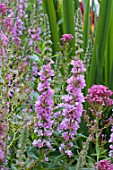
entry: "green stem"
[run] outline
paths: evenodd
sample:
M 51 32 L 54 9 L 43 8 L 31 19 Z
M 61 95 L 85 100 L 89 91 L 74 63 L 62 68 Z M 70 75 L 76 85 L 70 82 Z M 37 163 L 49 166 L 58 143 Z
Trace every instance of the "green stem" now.
M 65 165 L 66 161 L 65 156 L 64 154 L 63 165 L 63 170 L 65 170 Z
M 98 166 L 99 158 L 99 146 L 98 133 L 98 121 L 97 119 L 96 132 L 96 148 L 97 160 L 97 170 L 98 170 Z
M 6 162 L 7 158 L 7 148 L 8 136 L 8 130 L 7 119 L 6 122 L 6 133 L 5 144 L 4 157 L 4 170 L 6 170 L 7 166 L 6 168 L 7 164 Z

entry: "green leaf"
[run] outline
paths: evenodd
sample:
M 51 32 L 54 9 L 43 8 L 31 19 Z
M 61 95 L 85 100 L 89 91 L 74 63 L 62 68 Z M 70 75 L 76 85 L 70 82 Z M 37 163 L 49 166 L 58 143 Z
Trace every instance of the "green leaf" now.
M 79 133 L 74 136 L 78 139 L 82 137 L 83 138 L 87 139 L 88 138 L 84 135 L 80 133 Z
M 76 14 L 76 11 L 79 7 L 79 0 L 73 0 L 74 2 L 74 10 Z
M 90 0 L 85 0 L 85 6 L 84 11 L 85 9 L 84 14 L 84 22 L 83 35 L 83 40 L 84 44 L 83 45 L 84 52 L 85 54 L 88 43 L 89 27 L 89 19 L 90 5 Z
M 112 62 L 112 67 L 109 73 L 110 76 L 109 81 L 109 88 L 113 90 L 113 60 Z
M 75 37 L 74 24 L 74 4 L 73 0 L 63 0 L 63 21 L 64 33 L 67 34 L 72 34 L 73 36 L 74 37 Z M 71 48 L 75 49 L 75 38 L 73 38 L 70 44 L 71 46 Z M 74 49 L 72 53 L 74 56 Z
M 96 72 L 97 78 L 96 76 L 97 82 L 98 83 L 100 83 L 101 85 L 102 81 L 102 76 L 100 67 L 99 58 L 98 52 L 98 48 L 97 47 L 96 56 L 96 64 L 97 68 Z M 96 81 L 96 80 L 95 79 L 95 81 Z
M 27 153 L 28 157 L 32 158 L 34 160 L 38 161 L 39 159 L 37 153 L 37 148 L 33 147 L 31 147 L 28 151 Z
M 14 166 L 16 165 L 11 165 L 11 169 L 13 170 L 17 170 L 18 169 Z
M 65 109 L 65 107 L 64 107 L 60 107 L 56 109 L 55 108 L 54 113 L 64 110 L 62 109 Z
M 43 2 L 43 7 L 45 14 L 46 12 L 49 18 L 51 33 L 53 45 L 53 51 L 54 53 L 59 52 L 60 48 L 58 42 L 59 44 L 59 41 L 58 28 L 56 20 L 56 16 L 53 2 L 52 0 L 45 0 L 41 1 Z
M 64 154 L 60 154 L 62 155 L 59 155 L 55 158 L 54 163 L 56 166 L 60 160 L 61 162 L 62 157 L 63 159 Z
M 36 99 L 34 100 L 38 100 L 39 94 L 40 93 L 35 92 L 31 92 L 30 95 L 31 100 Z
M 108 49 L 109 50 L 108 52 L 109 58 L 108 56 L 109 63 L 108 67 L 110 70 L 108 75 L 109 77 L 109 88 L 113 90 L 113 79 L 112 81 L 113 73 L 113 4 L 112 7 L 112 12 L 110 26 L 109 34 L 108 41 L 108 46 L 109 44 Z
M 110 26 L 111 18 L 112 9 L 113 1 L 103 0 L 101 0 L 100 7 L 100 12 L 98 22 L 97 28 L 95 41 L 93 54 L 91 62 L 90 70 L 89 81 L 89 86 L 91 86 L 94 82 L 95 84 L 96 74 L 96 68 L 97 70 L 96 61 L 96 55 L 97 49 L 98 47 L 98 52 L 100 68 L 100 69 L 102 73 L 104 61 L 105 58 L 104 57 L 106 47 L 107 39 L 108 41 L 109 30 Z
M 38 56 L 36 54 L 32 54 L 34 55 L 30 56 L 30 59 L 34 61 L 35 61 L 40 64 L 40 60 Z

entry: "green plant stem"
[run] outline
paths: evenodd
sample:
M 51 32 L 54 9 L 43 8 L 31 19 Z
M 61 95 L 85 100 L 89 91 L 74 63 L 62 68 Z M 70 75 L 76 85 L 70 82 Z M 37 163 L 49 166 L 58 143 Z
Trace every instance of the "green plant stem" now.
M 6 170 L 7 166 L 6 168 L 7 164 L 6 162 L 7 156 L 7 148 L 8 136 L 8 130 L 7 119 L 6 122 L 6 131 L 5 144 L 4 157 L 4 170 Z
M 63 170 L 65 170 L 65 165 L 66 161 L 65 156 L 64 154 L 63 165 Z
M 65 51 L 64 55 L 65 57 L 63 63 L 63 84 L 62 89 L 64 95 L 65 93 L 65 87 L 68 75 L 69 59 L 69 48 L 70 48 L 69 44 L 65 44 Z
M 96 148 L 97 160 L 97 170 L 98 170 L 98 166 L 99 158 L 99 149 L 98 151 L 99 147 L 99 145 L 98 141 L 99 143 L 98 138 L 98 121 L 97 119 L 96 130 Z

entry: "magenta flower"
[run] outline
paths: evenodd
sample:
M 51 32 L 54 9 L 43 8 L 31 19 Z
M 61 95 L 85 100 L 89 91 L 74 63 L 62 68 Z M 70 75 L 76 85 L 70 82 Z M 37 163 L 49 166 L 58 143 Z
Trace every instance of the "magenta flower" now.
M 112 105 L 113 101 L 110 97 L 113 93 L 113 92 L 106 87 L 107 86 L 99 85 L 93 85 L 92 87 L 88 89 L 89 94 L 86 96 L 86 98 L 88 102 L 91 107 L 91 111 L 95 113 L 93 114 L 97 114 L 95 115 L 101 117 L 101 116 L 103 108 L 104 109 Z
M 2 15 L 5 15 L 8 9 L 9 8 L 5 5 L 7 4 L 1 3 L 0 4 L 0 13 L 1 11 Z
M 64 42 L 69 41 L 71 41 L 74 37 L 70 34 L 63 34 L 61 39 L 60 40 Z
M 113 164 L 108 160 L 100 160 L 98 164 L 98 170 L 112 170 L 113 168 Z M 95 165 L 95 170 L 97 167 L 97 165 Z

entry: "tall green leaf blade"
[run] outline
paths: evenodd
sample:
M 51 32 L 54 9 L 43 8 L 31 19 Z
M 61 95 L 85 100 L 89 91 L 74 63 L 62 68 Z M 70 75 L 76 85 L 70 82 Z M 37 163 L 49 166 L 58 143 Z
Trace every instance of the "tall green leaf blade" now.
M 73 0 L 63 0 L 63 19 L 64 33 L 67 34 L 72 34 L 74 36 L 75 35 L 74 26 L 74 4 Z M 72 48 L 75 49 L 75 39 L 73 38 L 72 42 L 70 44 Z M 74 50 L 73 51 L 72 55 L 73 53 L 74 55 Z
M 74 7 L 75 13 L 76 11 L 79 7 L 79 0 L 74 0 Z
M 110 59 L 109 56 L 110 58 L 109 53 L 109 40 L 107 43 L 105 54 L 105 68 L 104 66 L 105 74 L 105 85 L 108 86 L 109 86 L 109 74 L 110 72 L 109 73 L 110 69 L 109 63 L 110 65 L 109 61 L 110 63 Z
M 110 20 L 111 22 L 110 18 L 112 10 L 110 9 L 112 9 L 113 1 L 103 0 L 101 0 L 100 7 L 100 11 L 98 23 L 97 28 L 95 42 L 93 54 L 91 62 L 90 71 L 89 82 L 89 86 L 90 86 L 95 82 L 96 70 L 97 70 L 96 63 L 96 59 L 97 47 L 98 49 L 99 61 L 100 65 L 100 69 L 102 72 L 104 60 L 105 59 L 104 57 L 106 46 L 106 45 L 108 38 L 109 31 L 110 25 Z
M 113 91 L 113 79 L 112 81 L 113 75 L 113 4 L 112 6 L 112 12 L 110 26 L 110 28 L 108 40 L 109 47 L 108 45 L 109 55 L 109 66 L 108 66 L 110 70 L 108 75 L 109 77 L 109 86 Z
M 83 45 L 84 52 L 85 54 L 88 42 L 89 28 L 89 19 L 90 5 L 90 0 L 85 0 L 85 6 L 84 11 L 85 9 L 84 14 L 84 22 L 83 35 L 84 44 Z
M 109 75 L 110 73 L 109 83 L 109 87 L 112 91 L 113 89 L 113 61 L 112 64 L 112 69 L 111 67 L 110 72 Z
M 56 16 L 53 2 L 52 0 L 43 0 L 42 3 L 43 1 L 43 5 L 44 13 L 48 13 L 47 14 L 49 18 L 50 25 L 51 31 L 52 40 L 53 44 L 53 51 L 54 53 L 59 51 L 60 50 L 59 43 L 58 45 L 59 41 L 58 28 L 56 20 Z
M 58 27 L 59 36 L 61 39 L 63 32 L 63 14 L 62 16 L 63 10 L 63 4 L 60 0 L 56 0 L 56 7 L 55 12 L 56 10 L 56 15 Z

